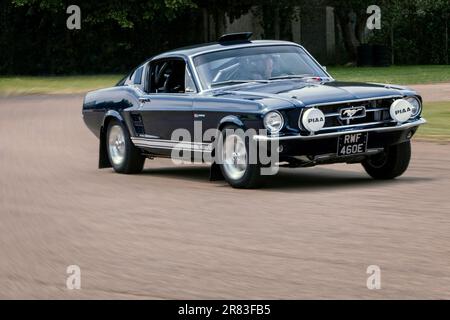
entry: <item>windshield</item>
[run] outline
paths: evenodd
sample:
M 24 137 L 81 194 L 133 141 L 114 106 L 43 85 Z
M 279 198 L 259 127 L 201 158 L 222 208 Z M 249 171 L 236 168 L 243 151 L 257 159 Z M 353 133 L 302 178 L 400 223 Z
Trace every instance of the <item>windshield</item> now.
M 203 88 L 208 89 L 217 86 L 235 84 L 249 82 L 265 82 L 273 80 L 282 79 L 312 77 L 329 77 L 309 56 L 302 48 L 296 46 L 284 45 L 270 46 L 249 47 L 238 49 L 218 51 L 201 55 L 194 58 L 194 64 L 200 79 Z

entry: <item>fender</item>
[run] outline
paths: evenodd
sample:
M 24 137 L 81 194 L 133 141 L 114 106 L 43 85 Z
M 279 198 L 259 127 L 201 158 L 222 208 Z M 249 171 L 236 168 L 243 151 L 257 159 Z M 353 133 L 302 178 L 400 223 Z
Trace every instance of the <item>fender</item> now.
M 108 110 L 105 114 L 103 118 L 102 125 L 100 129 L 99 146 L 99 160 L 98 167 L 99 169 L 112 167 L 107 154 L 106 145 L 106 131 L 108 124 L 111 119 L 115 119 L 123 123 L 127 127 L 125 122 L 122 116 L 118 111 L 114 110 Z
M 108 118 L 116 118 L 117 120 L 122 122 L 125 123 L 124 119 L 120 113 L 118 111 L 110 109 L 105 114 L 103 118 L 102 127 L 102 129 L 105 125 Z
M 230 115 L 226 116 L 219 121 L 218 130 L 221 131 L 224 126 L 228 124 L 233 124 L 245 130 L 245 126 L 243 122 L 242 122 L 240 118 L 234 115 Z

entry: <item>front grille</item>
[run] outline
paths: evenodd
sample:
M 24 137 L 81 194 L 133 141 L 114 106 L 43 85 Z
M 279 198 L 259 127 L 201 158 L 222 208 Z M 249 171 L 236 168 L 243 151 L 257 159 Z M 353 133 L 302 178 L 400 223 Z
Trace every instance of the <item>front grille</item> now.
M 314 106 L 310 106 L 320 109 L 325 115 L 326 119 L 324 128 L 317 133 L 326 133 L 346 129 L 350 129 L 358 127 L 386 126 L 394 123 L 389 112 L 391 104 L 398 98 L 390 98 L 388 99 L 384 99 L 361 101 L 348 102 L 337 104 Z M 341 111 L 360 107 L 365 107 L 365 116 L 355 118 L 345 119 L 341 119 Z

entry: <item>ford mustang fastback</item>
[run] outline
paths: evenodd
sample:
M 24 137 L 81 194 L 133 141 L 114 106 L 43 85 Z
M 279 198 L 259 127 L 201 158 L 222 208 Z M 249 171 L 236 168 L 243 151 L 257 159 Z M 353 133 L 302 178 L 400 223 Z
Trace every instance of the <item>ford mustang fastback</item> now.
M 87 126 L 99 139 L 99 168 L 111 167 L 118 173 L 132 174 L 142 171 L 145 159 L 159 157 L 211 163 L 211 179 L 224 179 L 232 186 L 238 188 L 253 188 L 259 186 L 275 167 L 305 167 L 335 163 L 360 163 L 371 177 L 378 179 L 393 179 L 403 174 L 408 167 L 411 155 L 411 140 L 420 125 L 426 123 L 422 116 L 422 98 L 414 90 L 399 86 L 369 83 L 338 82 L 301 45 L 283 41 L 250 40 L 250 33 L 224 35 L 218 42 L 175 50 L 155 56 L 137 67 L 114 87 L 90 92 L 84 98 L 83 117 Z

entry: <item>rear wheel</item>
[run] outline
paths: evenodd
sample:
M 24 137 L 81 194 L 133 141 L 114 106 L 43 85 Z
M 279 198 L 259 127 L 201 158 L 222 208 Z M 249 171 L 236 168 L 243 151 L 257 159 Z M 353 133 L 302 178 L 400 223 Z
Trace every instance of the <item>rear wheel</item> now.
M 226 127 L 222 130 L 223 144 L 222 150 L 217 151 L 221 153 L 219 162 L 222 173 L 228 183 L 235 188 L 247 188 L 247 189 L 260 187 L 262 183 L 261 168 L 259 164 L 251 164 L 249 160 L 249 146 L 244 137 L 236 132 L 239 128 L 231 125 Z
M 137 148 L 133 145 L 128 132 L 124 125 L 120 122 L 116 120 L 112 120 L 108 126 L 106 138 L 106 142 L 108 157 L 111 164 L 115 171 L 119 173 L 129 174 L 138 173 L 142 171 L 145 159 Z
M 411 156 L 411 143 L 409 141 L 386 148 L 384 152 L 368 158 L 362 164 L 368 174 L 375 179 L 385 180 L 392 179 L 401 176 L 407 169 L 409 165 Z

